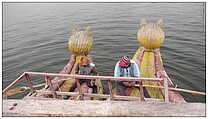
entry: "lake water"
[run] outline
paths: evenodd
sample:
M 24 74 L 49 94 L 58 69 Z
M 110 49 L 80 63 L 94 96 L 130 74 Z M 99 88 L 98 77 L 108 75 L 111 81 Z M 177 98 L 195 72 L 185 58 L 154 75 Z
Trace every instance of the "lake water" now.
M 164 19 L 166 38 L 164 45 L 161 48 L 165 68 L 172 81 L 179 86 L 177 87 L 187 89 L 206 92 L 205 63 L 205 3 L 3 3 L 3 89 L 25 71 L 48 72 L 59 72 L 68 61 L 71 54 L 67 49 L 67 44 L 69 36 L 69 32 L 74 28 L 85 29 L 88 25 L 92 29 L 94 40 L 94 46 L 91 52 L 94 61 L 101 75 L 113 75 L 113 71 L 116 60 L 115 56 L 119 56 L 126 55 L 133 56 L 138 47 L 136 36 L 138 28 L 138 22 L 141 18 L 145 18 L 150 22 L 155 22 L 161 18 Z M 187 101 L 198 102 L 205 102 L 205 96 L 196 95 L 181 93 Z

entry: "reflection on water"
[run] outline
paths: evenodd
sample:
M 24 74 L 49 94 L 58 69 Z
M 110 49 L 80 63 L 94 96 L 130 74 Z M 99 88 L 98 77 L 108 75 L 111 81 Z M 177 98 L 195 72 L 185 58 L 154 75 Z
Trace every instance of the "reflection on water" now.
M 201 3 L 3 3 L 3 88 L 20 75 L 26 71 L 51 72 L 59 72 L 68 61 L 70 54 L 67 50 L 67 43 L 69 36 L 69 31 L 74 27 L 83 29 L 89 26 L 92 28 L 94 39 L 95 40 L 93 49 L 91 53 L 99 71 L 103 75 L 113 75 L 113 71 L 116 60 L 115 56 L 119 56 L 126 55 L 133 56 L 138 47 L 136 38 L 136 34 L 138 29 L 138 20 L 145 17 L 150 22 L 156 22 L 158 19 L 163 18 L 165 22 L 166 42 L 161 48 L 161 52 L 163 57 L 165 68 L 171 79 L 181 88 L 189 89 L 199 91 L 205 91 L 205 33 L 204 8 L 205 4 Z M 183 95 L 187 101 L 196 101 L 205 102 L 205 96 L 187 94 L 183 93 Z

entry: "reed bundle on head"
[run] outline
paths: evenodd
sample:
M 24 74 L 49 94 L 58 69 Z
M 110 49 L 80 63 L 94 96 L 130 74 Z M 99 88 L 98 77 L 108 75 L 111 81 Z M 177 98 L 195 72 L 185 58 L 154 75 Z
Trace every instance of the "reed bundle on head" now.
M 84 31 L 80 31 L 77 29 L 73 29 L 71 33 L 70 33 L 71 35 L 68 42 L 68 50 L 76 55 L 88 55 L 91 50 L 91 49 L 93 45 L 93 41 L 92 32 L 90 28 L 88 28 Z
M 155 49 L 160 48 L 160 47 L 163 43 L 165 38 L 165 34 L 163 30 L 162 29 L 163 25 L 163 21 L 162 20 L 158 20 L 157 23 L 147 23 L 145 19 L 141 19 L 139 25 L 140 23 L 140 29 L 138 31 L 137 35 L 137 39 L 140 45 L 146 48 L 147 49 Z

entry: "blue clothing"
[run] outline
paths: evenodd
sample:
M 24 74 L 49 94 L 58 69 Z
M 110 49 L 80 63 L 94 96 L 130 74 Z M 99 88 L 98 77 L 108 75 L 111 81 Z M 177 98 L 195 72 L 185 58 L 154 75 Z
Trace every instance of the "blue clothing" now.
M 140 74 L 138 66 L 135 61 L 131 61 L 131 66 L 127 68 L 122 68 L 119 66 L 119 62 L 118 61 L 115 67 L 114 73 L 114 77 L 140 77 Z
M 79 74 L 82 75 L 90 75 L 92 72 L 93 66 L 89 65 L 88 65 L 85 67 L 84 67 L 79 64 L 78 63 Z
M 94 66 L 91 64 L 90 64 L 86 66 L 85 67 L 80 65 L 81 64 L 78 64 L 76 70 L 79 70 L 77 72 L 79 73 L 77 74 L 84 75 L 95 75 L 95 72 L 93 70 Z M 90 83 L 91 81 L 92 80 L 79 79 L 80 83 L 81 84 L 85 82 L 87 82 L 88 86 L 91 87 Z
M 133 61 L 131 61 L 131 65 L 127 68 L 122 68 L 119 66 L 119 62 L 118 61 L 115 67 L 114 73 L 114 77 L 140 77 L 140 73 L 137 63 Z M 120 90 L 120 95 L 125 96 L 125 91 L 127 87 L 123 85 L 123 82 L 126 82 L 124 81 L 119 81 L 117 88 Z

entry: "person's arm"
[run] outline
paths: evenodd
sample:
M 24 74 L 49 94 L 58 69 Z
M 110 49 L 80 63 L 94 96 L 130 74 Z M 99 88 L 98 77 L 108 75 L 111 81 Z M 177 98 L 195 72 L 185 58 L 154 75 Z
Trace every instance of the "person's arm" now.
M 97 73 L 96 68 L 94 63 L 90 63 L 90 65 L 92 68 L 91 72 L 93 75 L 97 75 Z
M 134 63 L 134 76 L 136 77 L 140 77 L 140 72 L 138 66 L 136 62 L 132 62 Z
M 95 67 L 92 68 L 92 73 L 95 75 L 97 75 L 97 72 Z
M 120 77 L 119 62 L 117 62 L 117 63 L 114 70 L 114 77 Z
M 136 62 L 132 61 L 133 65 L 134 63 L 133 67 L 134 71 L 133 72 L 135 77 L 140 77 L 140 72 L 138 66 Z M 127 85 L 131 86 L 135 86 L 136 82 L 129 82 L 129 84 Z

